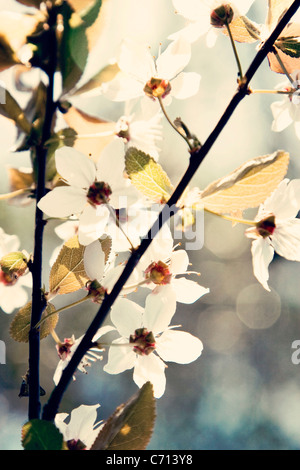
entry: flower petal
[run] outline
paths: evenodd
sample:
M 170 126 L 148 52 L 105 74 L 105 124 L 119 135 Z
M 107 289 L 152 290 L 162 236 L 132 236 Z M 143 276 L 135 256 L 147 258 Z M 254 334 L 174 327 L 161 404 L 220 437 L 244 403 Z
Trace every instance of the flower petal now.
M 278 101 L 271 104 L 271 110 L 273 114 L 274 119 L 272 125 L 272 130 L 276 132 L 280 132 L 285 129 L 293 122 L 292 118 L 290 114 L 290 109 L 289 102 L 285 100 L 281 101 Z
M 157 74 L 158 78 L 161 78 L 170 80 L 177 76 L 186 66 L 189 62 L 191 58 L 191 44 L 182 37 L 179 37 L 178 39 L 172 42 L 156 60 Z
M 150 381 L 153 385 L 154 393 L 155 398 L 160 398 L 163 394 L 165 390 L 166 383 L 165 372 L 165 366 L 161 359 L 154 354 L 150 354 L 149 356 L 138 356 L 134 370 L 133 378 L 134 382 L 139 386 L 137 387 L 142 387 L 146 382 Z
M 48 193 L 39 201 L 38 205 L 39 209 L 49 216 L 52 217 L 66 217 L 75 214 L 81 213 L 84 207 L 87 202 L 86 193 L 83 189 L 78 188 L 69 186 L 64 186 L 62 187 L 57 187 Z
M 172 288 L 171 285 L 166 285 L 156 292 L 153 292 L 147 296 L 145 306 L 145 311 L 144 315 L 143 326 L 154 332 L 156 334 L 161 332 L 167 329 L 176 310 L 176 297 Z
M 82 213 L 79 220 L 78 239 L 80 244 L 87 245 L 93 242 L 102 236 L 105 230 L 106 225 L 109 217 L 109 211 L 106 205 L 102 205 L 95 208 L 89 204 L 87 204 Z
M 281 224 L 277 224 L 274 234 L 272 238 L 272 244 L 276 252 L 281 256 L 289 260 L 294 261 L 300 261 L 300 219 L 293 219 L 295 220 L 286 221 Z
M 144 309 L 136 303 L 128 299 L 124 298 L 119 298 L 115 303 L 112 308 L 111 313 L 111 320 L 117 329 L 121 336 L 128 338 L 132 334 L 134 334 L 135 330 L 143 326 L 142 317 Z
M 96 241 L 91 243 L 85 248 L 84 255 L 84 265 L 85 271 L 91 281 L 96 279 L 101 280 L 104 272 L 105 262 L 105 255 L 102 249 L 101 244 L 97 239 Z
M 56 168 L 61 177 L 67 181 L 72 186 L 83 188 L 88 188 L 95 180 L 96 168 L 94 162 L 90 158 L 78 151 L 71 147 L 65 146 L 56 151 L 55 158 Z
M 194 303 L 196 301 L 205 294 L 209 293 L 209 289 L 204 287 L 193 281 L 189 280 L 185 278 L 177 278 L 172 280 L 172 286 L 174 290 L 176 297 L 177 302 L 188 304 Z
M 121 373 L 125 371 L 134 367 L 136 362 L 136 354 L 133 352 L 132 347 L 127 346 L 128 342 L 127 340 L 126 345 L 122 346 L 122 343 L 125 343 L 126 340 L 124 338 L 120 338 L 120 339 L 113 341 L 113 345 L 109 349 L 108 356 L 108 360 L 107 364 L 103 368 L 104 371 L 110 374 L 116 374 Z
M 269 277 L 268 267 L 273 258 L 274 254 L 274 250 L 270 243 L 267 239 L 263 239 L 262 238 L 252 242 L 251 253 L 252 251 L 253 270 L 254 274 L 257 279 L 262 285 L 266 290 L 271 291 L 268 285 L 268 281 Z
M 120 57 L 118 61 L 118 64 L 121 70 L 129 75 L 135 77 L 137 81 L 141 82 L 145 85 L 148 80 L 155 75 L 155 66 L 153 58 L 148 47 L 147 46 L 131 39 L 127 39 L 122 43 Z
M 156 348 L 157 352 L 161 358 L 165 361 L 170 362 L 168 361 L 175 362 L 181 364 L 187 364 L 196 360 L 201 354 L 203 349 L 203 345 L 201 341 L 196 337 L 186 332 L 169 329 L 164 332 L 157 340 L 156 344 Z
M 189 264 L 189 258 L 187 252 L 184 250 L 176 250 L 171 254 L 170 271 L 173 275 L 178 274 L 182 274 L 186 272 Z
M 201 77 L 198 73 L 192 72 L 182 72 L 171 82 L 172 92 L 172 96 L 178 99 L 185 99 L 193 96 L 198 93 Z

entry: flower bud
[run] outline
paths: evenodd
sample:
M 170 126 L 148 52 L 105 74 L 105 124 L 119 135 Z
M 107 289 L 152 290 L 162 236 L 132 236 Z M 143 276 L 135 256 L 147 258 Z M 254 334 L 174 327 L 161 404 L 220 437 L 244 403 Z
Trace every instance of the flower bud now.
M 255 224 L 255 226 L 250 228 L 245 231 L 245 235 L 249 238 L 253 238 L 256 239 L 261 237 L 263 238 L 267 238 L 271 236 L 276 228 L 275 220 L 275 216 L 272 214 L 267 217 L 261 220 Z
M 221 28 L 228 24 L 232 21 L 234 14 L 233 10 L 230 5 L 231 4 L 223 4 L 213 10 L 210 17 L 210 21 L 212 26 L 217 28 Z
M 86 288 L 88 292 L 89 297 L 91 298 L 94 303 L 102 303 L 103 300 L 106 292 L 106 289 L 103 287 L 101 285 L 97 280 L 92 280 L 94 281 L 89 281 L 86 286 Z
M 159 97 L 163 99 L 166 95 L 170 93 L 171 89 L 171 85 L 169 81 L 167 80 L 152 77 L 146 84 L 144 88 L 144 91 L 146 95 L 154 99 Z
M 17 275 L 17 278 L 18 277 L 24 274 L 28 267 L 28 259 L 26 255 L 22 252 L 11 252 L 1 258 L 0 263 L 0 267 L 3 272 L 8 275 Z

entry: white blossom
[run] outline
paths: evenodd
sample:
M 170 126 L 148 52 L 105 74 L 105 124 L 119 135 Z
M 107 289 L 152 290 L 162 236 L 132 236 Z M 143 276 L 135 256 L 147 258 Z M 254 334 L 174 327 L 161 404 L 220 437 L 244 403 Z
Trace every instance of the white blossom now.
M 105 371 L 111 374 L 117 374 L 133 368 L 133 381 L 141 388 L 145 382 L 150 381 L 153 385 L 155 398 L 159 398 L 164 394 L 166 383 L 165 370 L 166 366 L 164 361 L 186 364 L 196 360 L 201 355 L 203 347 L 201 340 L 186 332 L 174 330 L 169 325 L 176 309 L 176 300 L 171 298 L 165 291 L 166 295 L 159 298 L 151 293 L 147 297 L 144 309 L 134 302 L 125 298 L 119 298 L 112 307 L 111 321 L 121 336 L 112 342 L 108 355 L 108 363 L 103 367 Z
M 288 179 L 284 179 L 272 194 L 259 208 L 256 218 L 256 226 L 246 230 L 246 236 L 256 239 L 252 243 L 251 251 L 252 253 L 254 275 L 266 290 L 270 291 L 268 284 L 269 275 L 268 268 L 274 256 L 274 252 L 288 260 L 295 261 L 300 261 L 300 220 L 296 218 L 300 208 L 300 179 L 289 181 Z

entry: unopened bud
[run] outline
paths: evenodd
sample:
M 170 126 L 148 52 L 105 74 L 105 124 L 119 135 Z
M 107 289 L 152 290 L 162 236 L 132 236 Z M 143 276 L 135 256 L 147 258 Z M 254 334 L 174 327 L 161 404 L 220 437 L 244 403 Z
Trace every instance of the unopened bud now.
M 212 26 L 217 28 L 221 28 L 228 24 L 232 21 L 234 14 L 233 10 L 230 5 L 231 4 L 226 4 L 218 7 L 213 10 L 210 17 L 210 21 Z
M 1 258 L 0 263 L 0 267 L 3 272 L 8 275 L 13 275 L 14 273 L 18 277 L 24 274 L 28 267 L 28 259 L 26 255 L 22 252 L 11 252 Z
M 94 303 L 101 303 L 104 299 L 106 293 L 106 289 L 96 280 L 92 280 L 94 281 L 89 281 L 86 286 L 86 288 L 88 292 L 89 297 L 91 298 Z

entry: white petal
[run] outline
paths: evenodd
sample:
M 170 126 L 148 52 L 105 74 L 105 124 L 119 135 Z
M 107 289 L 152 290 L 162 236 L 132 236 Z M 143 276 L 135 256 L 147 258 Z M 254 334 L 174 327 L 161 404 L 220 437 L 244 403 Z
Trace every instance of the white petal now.
M 185 278 L 177 278 L 172 280 L 172 283 L 171 283 L 175 293 L 177 302 L 188 304 L 194 303 L 197 300 L 202 296 L 209 293 L 209 289 L 204 287 L 193 281 L 189 280 Z
M 144 322 L 144 326 L 156 334 L 161 332 L 167 329 L 176 310 L 176 297 L 172 288 L 169 284 L 161 288 L 157 293 L 153 292 L 147 296 L 145 305 Z
M 203 349 L 203 345 L 201 341 L 196 337 L 186 332 L 169 329 L 162 334 L 157 340 L 156 347 L 157 352 L 162 359 L 167 362 L 174 362 L 182 364 L 187 364 L 196 360 L 201 354 Z
M 111 312 L 111 320 L 119 332 L 121 336 L 127 337 L 128 339 L 130 335 L 134 334 L 135 330 L 143 326 L 142 317 L 144 309 L 136 303 L 128 299 L 124 298 L 119 298 L 112 307 Z
M 115 331 L 115 328 L 111 325 L 106 325 L 104 326 L 99 328 L 97 332 L 94 336 L 93 338 L 93 342 L 96 342 L 101 337 L 108 333 L 108 332 Z
M 294 261 L 300 261 L 300 219 L 294 219 L 277 225 L 272 238 L 272 244 L 276 252 L 281 256 L 289 260 Z
M 123 42 L 121 48 L 120 59 L 118 60 L 118 64 L 121 70 L 126 73 L 130 76 L 132 76 L 145 85 L 150 78 L 154 76 L 155 72 L 155 66 L 153 58 L 148 47 L 145 45 L 133 40 L 128 39 Z
M 143 90 L 146 83 L 140 83 L 134 78 L 128 76 L 124 73 L 121 72 L 112 80 L 106 84 L 104 88 L 103 93 L 108 99 L 118 102 L 130 100 L 145 95 Z
M 265 239 L 259 239 L 252 242 L 251 250 L 253 259 L 253 270 L 254 274 L 257 279 L 262 285 L 266 290 L 271 291 L 268 285 L 268 281 L 269 277 L 268 267 L 273 258 L 274 254 L 274 250 L 270 244 L 269 240 Z
M 75 214 L 81 213 L 84 207 L 87 202 L 86 193 L 83 189 L 78 188 L 69 186 L 65 186 L 63 187 L 57 187 L 48 193 L 39 201 L 38 205 L 39 209 L 49 216 L 52 217 L 66 217 Z
M 191 43 L 195 42 L 201 36 L 207 32 L 209 28 L 209 24 L 208 23 L 207 28 L 201 28 L 198 21 L 194 22 L 192 22 L 185 27 L 175 33 L 172 34 L 167 38 L 172 40 L 176 40 L 180 37 L 182 37 L 187 41 Z
M 0 229 L 0 256 L 2 256 L 6 254 L 14 251 L 18 251 L 18 250 L 20 246 L 20 241 L 17 235 L 9 235 L 4 232 L 3 229 Z
M 122 343 L 124 343 L 124 337 L 119 340 L 113 341 L 113 345 L 109 349 L 108 356 L 108 360 L 107 364 L 103 368 L 104 371 L 110 374 L 116 374 L 121 373 L 125 371 L 134 367 L 136 362 L 136 355 L 133 351 L 132 348 L 126 345 L 122 346 Z
M 16 309 L 24 306 L 28 300 L 28 295 L 27 291 L 16 283 L 15 285 L 11 286 L 0 286 L 0 307 L 5 313 L 10 314 Z
M 102 236 L 105 230 L 106 225 L 109 217 L 109 211 L 106 205 L 101 205 L 95 208 L 89 204 L 87 204 L 82 213 L 79 220 L 79 224 L 78 237 L 79 243 L 83 245 L 87 245 L 93 242 Z
M 274 118 L 274 120 L 272 124 L 272 130 L 276 132 L 280 132 L 288 127 L 293 121 L 290 115 L 289 104 L 287 101 L 284 100 L 279 102 L 275 102 L 271 104 L 271 108 Z
M 93 427 L 96 421 L 97 417 L 97 410 L 100 405 L 82 405 L 77 408 L 72 410 L 70 420 L 68 427 L 69 439 L 80 439 L 86 446 L 89 439 L 90 433 L 93 433 Z
M 289 179 L 283 179 L 280 183 L 276 189 L 271 195 L 265 202 L 262 207 L 265 212 L 272 213 L 279 219 L 287 219 L 296 217 L 299 211 L 300 207 L 300 180 L 296 179 L 289 182 Z
M 71 147 L 66 146 L 56 151 L 55 156 L 56 168 L 61 177 L 67 181 L 71 186 L 75 186 L 81 188 L 88 188 L 94 182 L 95 178 L 96 168 L 94 162 L 90 158 L 78 151 Z
M 187 252 L 184 250 L 177 250 L 172 253 L 171 258 L 170 267 L 170 271 L 173 275 L 177 274 L 181 274 L 185 273 L 188 267 L 189 263 L 189 258 Z
M 185 99 L 193 96 L 198 93 L 201 78 L 199 74 L 194 72 L 181 72 L 171 83 L 171 92 L 174 97 L 178 99 Z
M 155 398 L 160 398 L 163 394 L 165 390 L 166 383 L 165 372 L 165 366 L 163 362 L 155 354 L 151 354 L 148 356 L 138 356 L 134 370 L 133 378 L 138 387 L 142 387 L 147 381 L 151 382 L 153 386 Z
M 181 15 L 188 19 L 192 21 L 196 19 L 197 20 L 204 16 L 206 16 L 202 14 L 206 12 L 208 17 L 209 17 L 209 9 L 208 7 L 204 5 L 202 6 L 200 1 L 198 0 L 172 0 L 176 11 Z
M 157 59 L 156 61 L 157 71 L 158 78 L 162 78 L 170 80 L 178 75 L 185 67 L 189 63 L 191 56 L 191 44 L 182 37 L 179 37 L 177 40 L 173 41 Z
M 95 242 L 91 243 L 85 248 L 84 255 L 84 267 L 87 275 L 91 281 L 96 279 L 101 280 L 104 272 L 105 262 L 105 255 L 101 246 L 101 244 L 97 239 Z

